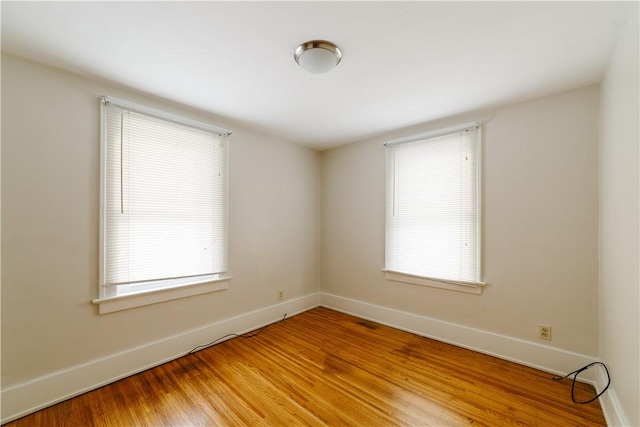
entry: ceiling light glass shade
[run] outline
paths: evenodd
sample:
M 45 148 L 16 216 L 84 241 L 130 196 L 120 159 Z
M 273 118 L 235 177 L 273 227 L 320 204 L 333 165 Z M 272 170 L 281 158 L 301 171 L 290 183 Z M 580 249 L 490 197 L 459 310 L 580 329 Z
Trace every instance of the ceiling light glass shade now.
M 340 63 L 342 56 L 340 49 L 334 44 L 330 42 L 322 40 L 314 40 L 303 43 L 295 50 L 294 57 L 298 64 L 307 71 L 316 74 L 326 73 L 335 67 Z

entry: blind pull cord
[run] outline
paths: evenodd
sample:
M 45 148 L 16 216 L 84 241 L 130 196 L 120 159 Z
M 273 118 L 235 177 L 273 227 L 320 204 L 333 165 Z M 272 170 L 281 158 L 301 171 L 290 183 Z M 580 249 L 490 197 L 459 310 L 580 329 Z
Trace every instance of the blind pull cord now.
M 123 199 L 123 139 L 124 117 L 124 113 L 125 112 L 121 111 L 120 135 L 120 194 L 121 214 L 125 213 L 124 212 Z

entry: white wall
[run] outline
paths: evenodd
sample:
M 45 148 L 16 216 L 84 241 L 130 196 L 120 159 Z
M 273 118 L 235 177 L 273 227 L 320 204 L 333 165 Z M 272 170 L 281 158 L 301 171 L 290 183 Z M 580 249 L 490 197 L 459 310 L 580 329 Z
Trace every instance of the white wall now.
M 277 291 L 284 290 L 285 300 L 291 300 L 318 292 L 317 233 L 319 156 L 315 151 L 259 134 L 212 116 L 10 56 L 2 55 L 2 380 L 3 392 L 56 373 L 205 327 L 219 321 L 278 304 Z M 91 299 L 97 297 L 99 220 L 99 97 L 104 93 L 228 128 L 234 132 L 230 144 L 230 269 L 233 277 L 228 290 L 98 316 Z M 3 402 L 3 419 L 9 415 L 8 400 Z M 184 342 L 185 353 L 200 342 Z
M 18 401 L 48 381 L 52 388 L 65 388 L 61 380 L 110 358 L 127 357 L 146 345 L 152 358 L 157 344 L 176 337 L 185 337 L 184 351 L 191 349 L 191 331 L 208 332 L 208 326 L 277 306 L 277 290 L 283 289 L 287 300 L 302 299 L 322 289 L 330 302 L 353 301 L 376 314 L 379 306 L 437 326 L 448 325 L 444 333 L 464 332 L 496 342 L 521 341 L 596 359 L 600 353 L 614 376 L 610 404 L 619 421 L 640 426 L 638 411 L 638 290 L 640 282 L 638 271 L 638 37 L 637 7 L 618 46 L 602 84 L 491 110 L 475 112 L 421 125 L 318 154 L 197 111 L 5 55 L 2 60 L 2 387 Z M 231 144 L 231 270 L 234 277 L 228 290 L 100 316 L 90 300 L 97 296 L 99 128 L 98 97 L 104 93 L 233 129 Z M 490 284 L 481 296 L 384 280 L 384 140 L 479 119 L 484 121 L 483 179 L 484 279 Z M 553 342 L 537 340 L 537 323 L 553 325 Z M 598 161 L 598 119 L 601 123 L 600 165 Z M 9 415 L 4 401 L 2 419 Z
M 601 97 L 600 134 L 600 280 L 601 337 L 600 350 L 602 361 L 608 365 L 612 376 L 612 389 L 606 396 L 605 405 L 611 405 L 620 415 L 610 423 L 618 425 L 640 426 L 640 376 L 639 372 L 640 356 L 640 310 L 639 217 L 639 146 L 640 142 L 639 125 L 639 56 L 638 3 L 632 3 L 630 7 L 629 19 L 619 39 L 602 83 Z
M 478 112 L 406 129 L 385 136 L 322 152 L 322 189 L 321 290 L 329 294 L 429 318 L 425 322 L 435 321 L 474 329 L 526 341 L 593 357 L 598 354 L 598 113 L 599 89 L 597 85 L 489 111 Z M 385 169 L 383 141 L 478 119 L 484 121 L 483 179 L 484 279 L 488 284 L 482 296 L 385 280 L 381 270 L 384 266 L 384 241 Z M 537 340 L 538 322 L 553 326 L 553 340 L 549 342 Z M 456 336 L 439 336 L 449 341 L 460 342 Z M 463 333 L 463 329 L 448 328 L 455 333 Z

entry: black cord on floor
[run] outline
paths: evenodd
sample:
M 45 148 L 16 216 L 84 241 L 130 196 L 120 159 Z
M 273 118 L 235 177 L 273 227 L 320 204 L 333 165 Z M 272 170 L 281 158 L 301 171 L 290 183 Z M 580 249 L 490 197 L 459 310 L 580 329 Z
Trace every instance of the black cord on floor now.
M 255 332 L 251 334 L 247 333 L 242 335 L 233 333 L 228 334 L 206 344 L 200 345 L 194 348 L 186 354 L 188 355 L 192 354 L 202 349 L 207 348 L 216 344 L 228 338 L 250 338 L 254 337 L 259 334 L 268 327 L 281 322 L 286 318 L 287 314 L 285 313 L 283 317 L 279 320 L 270 324 L 264 326 Z
M 599 398 L 610 386 L 611 380 L 609 372 L 606 366 L 601 362 L 594 362 L 585 366 L 562 377 L 553 377 L 552 380 L 556 381 L 565 379 L 570 376 L 576 374 L 573 378 L 571 396 L 574 403 L 581 404 L 587 404 L 592 402 Z M 580 373 L 597 364 L 602 365 L 606 372 L 608 381 L 607 384 L 602 391 L 593 398 L 589 400 L 585 401 L 577 401 L 575 397 L 575 386 L 577 378 Z

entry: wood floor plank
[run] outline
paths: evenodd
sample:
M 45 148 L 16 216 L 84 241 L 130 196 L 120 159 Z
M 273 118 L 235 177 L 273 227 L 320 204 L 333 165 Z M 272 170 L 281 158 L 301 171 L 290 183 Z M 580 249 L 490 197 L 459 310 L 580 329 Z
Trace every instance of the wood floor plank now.
M 598 401 L 586 405 L 571 402 L 571 381 L 552 382 L 550 374 L 478 353 L 415 335 L 324 308 L 316 308 L 266 328 L 254 337 L 229 340 L 53 406 L 8 424 L 7 427 L 40 426 L 322 426 L 600 426 L 606 425 Z M 580 393 L 595 394 L 591 386 L 579 382 Z

